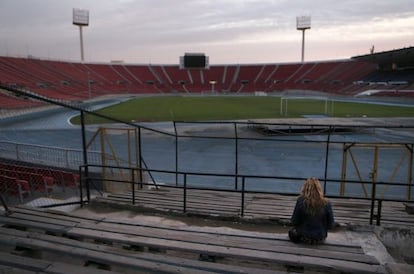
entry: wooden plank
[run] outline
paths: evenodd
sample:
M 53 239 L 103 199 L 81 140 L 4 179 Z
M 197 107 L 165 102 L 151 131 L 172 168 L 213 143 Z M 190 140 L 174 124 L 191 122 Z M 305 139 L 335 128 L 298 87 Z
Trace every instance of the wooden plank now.
M 240 210 L 240 205 L 241 199 L 236 200 L 232 200 L 227 198 L 221 199 L 219 197 L 205 196 L 194 196 L 188 193 L 186 203 L 189 204 L 197 204 L 193 207 L 206 208 L 206 206 L 210 206 L 214 205 L 215 207 L 228 209 L 229 210 Z M 144 203 L 145 204 L 149 202 L 160 204 L 164 204 L 176 206 L 183 206 L 183 196 L 175 197 L 168 195 L 169 196 L 161 195 L 153 195 L 136 195 L 135 199 L 136 203 L 140 204 Z M 123 201 L 132 203 L 132 195 L 120 194 L 111 194 L 106 196 L 107 199 L 115 199 Z
M 36 273 L 44 273 L 67 274 L 104 274 L 109 272 L 107 271 L 97 269 L 84 267 L 66 263 L 58 262 L 53 262 L 41 259 L 29 258 L 31 257 L 16 255 L 4 252 L 0 252 L 0 265 L 12 267 L 21 271 L 32 271 Z M 120 272 L 111 271 L 110 273 L 116 274 Z
M 241 193 L 222 192 L 214 191 L 210 191 L 206 190 L 202 192 L 199 190 L 193 190 L 189 189 L 187 192 L 187 199 L 197 201 L 201 203 L 215 203 L 220 205 L 233 204 L 240 204 L 241 198 Z M 149 190 L 145 191 L 137 191 L 135 195 L 137 202 L 141 199 L 148 198 L 160 200 L 165 201 L 182 201 L 184 198 L 182 189 L 180 192 L 171 190 L 171 191 L 160 192 L 156 190 Z M 121 198 L 128 199 L 132 199 L 132 193 L 128 193 L 126 194 L 117 194 L 114 196 Z M 250 199 L 246 197 L 246 201 Z
M 122 238 L 126 243 L 163 249 L 183 251 L 188 252 L 216 256 L 236 258 L 240 259 L 258 261 L 269 262 L 281 265 L 290 265 L 309 268 L 317 270 L 333 270 L 347 272 L 370 273 L 385 273 L 385 271 L 374 258 L 372 263 L 362 263 L 360 262 L 323 258 L 316 256 L 309 256 L 251 249 L 225 246 L 219 246 L 207 244 L 194 243 L 137 236 L 131 236 L 129 235 L 124 237 L 119 234 L 109 233 L 100 231 L 96 232 L 88 229 L 74 228 L 68 232 L 68 235 L 79 237 L 100 237 L 107 240 L 118 241 Z
M 141 231 L 127 232 L 113 228 L 110 230 L 102 230 L 102 226 L 98 226 L 88 233 L 89 228 L 83 228 L 79 227 L 68 232 L 69 236 L 73 232 L 78 238 L 81 233 L 83 238 L 91 238 L 106 241 L 110 240 L 113 243 L 122 243 L 132 245 L 140 245 L 142 237 L 149 238 L 159 239 L 167 241 L 178 241 L 182 244 L 192 243 L 199 244 L 205 244 L 219 246 L 245 248 L 247 245 L 250 249 L 275 252 L 281 253 L 320 257 L 368 263 L 373 264 L 378 264 L 378 262 L 374 257 L 362 254 L 360 252 L 356 253 L 346 252 L 335 250 L 333 245 L 329 250 L 325 249 L 321 249 L 300 245 L 292 245 L 287 241 L 271 241 L 267 239 L 233 237 L 226 235 L 202 235 L 193 233 L 176 231 L 160 231 L 156 233 L 155 228 L 152 228 L 152 232 L 148 229 L 145 235 Z
M 271 208 L 267 207 L 257 208 L 247 206 L 244 213 L 245 217 L 252 219 L 263 218 L 273 218 L 277 219 L 281 221 L 289 222 L 293 209 L 286 209 L 281 210 L 277 208 Z M 337 222 L 350 223 L 362 223 L 369 224 L 369 212 L 357 213 L 359 212 L 351 212 L 349 211 L 343 212 L 337 209 L 334 209 L 335 218 Z M 235 210 L 236 211 L 231 211 L 227 208 L 220 208 L 216 210 L 208 207 L 195 207 L 191 204 L 188 204 L 186 209 L 187 213 L 203 214 L 210 215 L 219 215 L 224 216 L 228 215 L 233 216 L 240 216 L 240 212 Z M 148 199 L 144 204 L 138 203 L 136 205 L 144 206 L 148 208 L 160 209 L 165 210 L 170 210 L 178 212 L 182 212 L 183 208 L 182 204 L 176 204 L 176 206 L 171 206 L 171 204 L 163 204 L 162 201 L 155 201 Z M 106 200 L 108 203 L 114 200 Z M 354 216 L 352 217 L 342 217 L 344 216 Z M 127 204 L 131 201 L 126 200 Z
M 40 216 L 45 217 L 43 216 L 52 217 L 52 219 L 54 219 L 67 221 L 74 222 L 89 222 L 94 223 L 98 222 L 102 219 L 101 217 L 91 216 L 74 216 L 73 214 L 69 215 L 69 214 L 61 211 L 50 209 L 44 209 L 25 206 L 18 205 L 20 206 L 13 207 L 12 211 L 24 214 L 28 214 L 36 216 Z
M 262 194 L 246 193 L 245 200 L 245 214 L 251 218 L 277 218 L 288 222 L 296 200 L 296 196 L 291 196 L 271 194 Z M 370 215 L 370 201 L 358 199 L 348 199 L 332 198 L 330 200 L 334 208 L 334 213 L 338 220 L 343 220 L 347 223 L 364 224 L 368 224 Z M 162 192 L 158 190 L 157 191 L 151 190 L 138 191 L 137 197 L 147 204 L 147 206 L 164 208 L 166 210 L 180 210 L 180 204 L 176 204 L 176 207 L 172 207 L 164 200 L 167 195 L 171 199 L 182 200 L 182 190 L 170 189 L 165 188 Z M 408 226 L 414 225 L 414 216 L 410 216 L 404 212 L 404 204 L 397 202 L 383 202 L 382 218 L 385 223 L 399 225 L 406 221 Z M 220 200 L 226 200 L 226 205 L 230 205 L 236 208 L 240 208 L 240 193 L 232 193 L 228 192 L 224 193 L 207 191 L 201 190 L 191 190 L 195 193 L 190 197 L 195 197 L 201 201 L 207 207 L 214 206 L 215 201 L 220 202 Z M 210 212 L 204 208 L 191 207 L 189 211 L 199 210 L 203 213 L 220 214 L 225 214 L 226 212 L 211 210 Z M 215 197 L 218 193 L 220 194 L 219 200 Z M 123 197 L 128 201 L 128 195 Z M 390 204 L 390 206 L 385 206 L 385 203 Z M 227 209 L 223 207 L 223 211 Z
M 272 219 L 287 223 L 290 222 L 291 213 L 293 209 L 270 207 L 266 207 L 258 208 L 253 205 L 246 205 L 243 218 L 248 219 Z M 188 203 L 186 209 L 186 213 L 206 215 L 237 217 L 241 217 L 239 209 L 233 208 L 227 208 L 223 207 L 217 208 L 216 205 L 209 205 L 207 204 L 200 208 L 198 203 Z M 339 208 L 334 208 L 335 221 L 344 225 L 355 224 L 360 224 L 365 225 L 369 224 L 370 215 L 369 210 L 364 211 L 358 210 L 342 210 Z M 184 208 L 182 203 L 179 203 L 173 206 L 169 203 L 164 203 L 161 201 L 155 201 L 150 199 L 142 202 L 144 203 L 137 202 L 136 206 L 140 206 L 146 208 L 147 210 L 162 211 L 171 211 L 179 213 L 183 213 Z M 382 224 L 387 224 L 397 226 L 414 226 L 414 220 L 403 217 L 406 215 L 399 217 L 392 217 L 400 213 L 393 212 L 388 215 L 382 215 L 381 220 Z M 107 203 L 116 202 L 127 204 L 132 204 L 132 202 L 128 200 L 119 201 L 109 200 L 105 200 Z
M 18 219 L 7 217 L 1 216 L 0 214 L 0 223 L 4 225 L 19 227 L 24 228 L 28 228 L 37 229 L 49 232 L 61 234 L 61 233 L 65 233 L 68 229 L 69 227 L 65 226 L 50 224 L 52 223 L 41 223 L 34 221 L 26 220 L 22 219 Z
M 39 274 L 43 272 L 38 272 L 26 270 L 15 268 L 7 266 L 4 266 L 0 265 L 0 273 L 15 274 Z
M 146 273 L 197 273 L 201 274 L 212 273 L 248 273 L 257 274 L 286 273 L 286 272 L 238 266 L 207 262 L 151 253 L 134 252 L 117 249 L 113 247 L 83 242 L 65 238 L 21 231 L 17 234 L 10 229 L 0 228 L 0 242 L 9 244 L 12 243 L 17 246 L 58 254 L 69 255 L 80 259 L 93 261 L 97 263 L 106 264 L 136 271 L 143 271 Z
M 79 266 L 71 264 L 59 262 L 54 262 L 50 264 L 50 266 L 43 271 L 44 273 L 63 274 L 75 274 L 73 273 L 80 274 L 121 274 L 121 272 L 116 271 L 112 270 L 108 271 L 90 267 Z
M 63 220 L 55 218 L 51 218 L 51 216 L 41 216 L 30 214 L 17 212 L 15 211 L 11 214 L 7 216 L 10 218 L 30 221 L 47 224 L 52 224 L 57 226 L 68 227 L 76 226 L 79 222 L 78 222 Z
M 120 231 L 107 231 L 108 227 L 111 229 L 116 228 L 116 220 L 102 219 L 95 223 L 94 230 L 91 230 L 90 221 L 84 222 L 79 222 L 75 219 L 71 220 L 72 224 L 76 224 L 78 227 L 66 230 L 67 235 L 71 236 L 83 234 L 83 237 L 133 245 L 140 245 L 201 254 L 202 253 L 215 256 L 221 256 L 239 259 L 273 263 L 281 265 L 287 264 L 300 267 L 302 265 L 294 263 L 300 257 L 306 266 L 312 269 L 318 269 L 321 267 L 326 270 L 325 266 L 319 265 L 321 261 L 329 266 L 332 265 L 345 269 L 345 267 L 358 268 L 362 271 L 368 271 L 369 266 L 378 266 L 378 262 L 370 256 L 361 256 L 357 254 L 346 254 L 344 251 L 334 250 L 330 252 L 313 247 L 309 249 L 302 247 L 290 246 L 288 241 L 276 240 L 270 243 L 269 239 L 261 239 L 237 235 L 237 237 L 230 237 L 227 235 L 215 236 L 211 233 L 190 232 L 182 229 L 166 234 L 159 228 L 138 228 L 136 232 L 134 227 L 125 223 L 117 223 L 118 225 L 122 225 Z M 33 210 L 34 215 L 20 213 L 16 214 L 20 219 L 27 215 L 30 219 L 25 223 L 31 227 L 38 228 L 41 226 L 40 221 L 48 222 L 49 215 L 58 215 L 41 212 L 42 216 L 37 216 L 38 212 Z M 17 235 L 3 239 L 4 243 L 13 243 L 17 239 L 22 237 Z M 132 229 L 134 232 L 127 232 L 118 233 L 125 229 Z M 76 242 L 76 248 L 86 248 L 78 245 L 82 242 Z M 65 224 L 69 223 L 58 219 L 58 223 Z M 151 235 L 151 237 L 143 237 L 134 233 L 145 235 Z M 348 266 L 342 265 L 350 259 Z M 184 243 L 179 239 L 187 239 Z M 9 218 L 16 220 L 13 215 Z M 110 222 L 113 226 L 107 226 Z M 284 247 L 282 243 L 287 243 Z M 35 220 L 39 220 L 36 224 Z
M 202 214 L 209 215 L 235 216 L 240 216 L 239 208 L 235 208 L 221 207 L 217 208 L 216 205 L 212 204 L 210 206 L 202 205 L 196 202 L 192 203 L 188 202 L 186 206 L 186 213 Z M 148 199 L 147 201 L 136 202 L 135 206 L 140 206 L 146 208 L 151 208 L 159 210 L 170 211 L 178 212 L 183 213 L 184 208 L 183 203 L 174 202 L 168 203 L 164 203 L 161 201 L 156 201 Z M 132 202 L 128 200 L 120 199 L 111 197 L 109 198 L 96 198 L 97 201 L 102 202 L 113 202 L 127 204 L 132 204 Z
M 0 252 L 0 264 L 2 265 L 11 267 L 30 271 L 39 272 L 43 271 L 48 268 L 51 264 L 50 262 L 35 259 L 26 257 L 22 257 L 17 255 L 13 255 L 8 253 L 2 252 Z
M 229 257 L 239 258 L 235 252 L 238 248 L 246 251 L 250 249 L 245 248 L 245 246 L 253 246 L 255 240 L 239 239 L 233 238 L 225 240 L 221 240 L 224 238 L 229 236 L 223 236 L 220 240 L 220 237 L 216 237 L 218 242 L 222 243 L 222 247 L 228 247 L 234 251 L 234 254 L 230 253 Z M 215 238 L 210 235 L 204 239 L 198 235 L 189 235 L 185 232 L 179 231 L 176 236 L 172 236 L 167 233 L 167 240 L 171 240 L 172 237 L 176 240 L 174 237 L 180 237 L 180 232 L 183 235 L 187 235 L 188 239 L 195 241 L 195 244 L 200 244 L 205 245 L 205 243 L 209 243 L 210 245 L 208 248 L 216 248 L 216 246 L 211 246 L 210 242 L 211 240 L 213 244 L 218 245 L 215 241 L 214 243 Z M 269 252 L 278 254 L 278 256 L 282 256 L 282 253 L 286 255 L 288 254 L 292 255 L 291 253 L 298 256 L 299 254 L 288 245 L 283 249 L 278 248 L 277 252 L 267 248 L 263 241 L 258 248 L 252 251 Z M 328 257 L 324 257 L 324 255 L 320 255 L 323 253 L 315 254 L 314 250 L 318 250 L 318 248 L 313 247 L 309 250 L 305 252 L 311 252 L 311 254 L 307 253 L 301 257 L 310 257 L 317 254 L 318 257 L 314 257 L 314 260 L 319 260 L 320 257 L 334 261 L 334 260 L 339 261 L 343 264 L 345 260 L 346 261 L 345 257 L 337 258 L 342 253 L 335 253 L 336 251 L 331 252 L 334 256 L 334 258 Z M 32 225 L 30 222 L 37 220 L 43 222 L 47 222 L 50 214 L 42 212 L 42 214 L 47 214 L 41 216 L 41 218 L 34 217 L 30 214 L 28 214 L 30 220 L 26 223 Z M 95 228 L 98 230 L 103 230 L 106 232 L 107 227 L 102 225 L 108 223 L 110 219 L 104 218 L 105 219 L 100 218 L 96 223 Z M 202 252 L 201 247 L 192 249 L 191 246 L 187 246 L 186 249 L 180 251 L 193 252 L 189 250 L 195 250 L 195 252 Z M 90 228 L 90 222 L 88 226 L 81 222 L 78 224 L 79 228 L 78 229 L 86 228 Z M 274 241 L 274 247 L 278 247 L 283 246 L 283 241 L 278 241 L 280 242 Z M 145 235 L 150 235 L 155 238 L 154 230 L 152 231 L 154 235 L 151 235 L 151 230 L 148 226 L 146 229 L 147 231 Z M 260 258 L 260 260 L 269 260 L 269 262 L 274 263 L 275 259 L 264 258 Z M 355 220 L 355 217 L 341 217 L 345 220 Z M 278 257 L 278 262 L 283 265 L 283 260 L 286 259 L 282 257 Z M 160 230 L 159 234 L 155 240 L 165 240 L 160 238 L 162 234 Z M 218 253 L 222 252 L 219 250 L 208 250 L 214 254 L 218 252 Z M 16 214 L 19 218 L 23 218 L 25 214 L 18 213 L 20 214 Z M 351 211 L 344 210 L 339 212 L 344 215 L 346 212 L 350 213 Z M 125 244 L 126 243 L 130 244 L 131 243 L 126 241 L 128 239 L 121 239 L 120 243 L 125 240 Z M 375 262 L 370 262 L 369 265 L 379 265 Z M 125 223 L 121 224 L 126 228 L 130 228 L 132 226 L 127 227 Z M 242 241 L 243 244 L 240 246 L 238 245 L 238 241 Z M 127 236 L 131 236 L 131 233 L 129 234 L 122 232 Z M 75 223 L 79 223 L 76 220 L 71 220 Z M 339 262 L 335 262 L 332 264 L 339 264 Z M 317 269 L 317 266 L 313 266 L 315 267 L 311 269 Z M 299 252 L 304 252 L 305 248 Z M 118 234 L 113 231 L 110 233 Z M 36 211 L 33 211 L 36 217 Z M 34 228 L 39 228 L 39 224 L 37 224 L 38 226 Z M 397 205 L 393 206 L 398 209 Z M 247 259 L 246 257 L 242 257 L 243 259 Z M 390 208 L 389 211 L 387 212 L 392 212 Z M 135 233 L 135 228 L 131 228 L 134 229 L 134 233 L 132 235 Z M 130 242 L 132 237 L 129 237 Z M 125 228 L 121 227 L 123 228 L 119 230 L 123 230 Z M 141 244 L 140 240 L 137 242 Z M 328 264 L 331 263 L 333 262 L 327 262 Z M 115 225 L 115 219 L 113 224 Z M 92 238 L 96 236 L 90 236 Z M 155 239 L 147 239 L 149 240 L 153 240 Z M 178 243 L 174 243 L 175 246 Z M 290 262 L 285 264 L 291 264 Z M 326 246 L 325 244 L 321 246 Z M 56 216 L 59 214 L 55 214 Z M 73 232 L 74 230 L 70 230 Z M 142 232 L 143 230 L 139 230 Z M 250 253 L 247 255 L 251 255 Z M 257 260 L 258 258 L 254 259 Z M 171 247 L 166 247 L 169 248 Z M 340 251 L 343 252 L 345 251 Z M 246 255 L 241 255 L 244 256 Z M 360 263 L 362 262 L 357 262 Z
M 185 239 L 185 241 L 221 245 L 236 246 L 240 247 L 249 246 L 260 247 L 267 250 L 274 251 L 280 251 L 280 248 L 286 247 L 293 248 L 297 248 L 299 245 L 294 244 L 288 240 L 287 236 L 279 237 L 274 234 L 266 236 L 250 233 L 235 233 L 237 232 L 228 233 L 222 232 L 218 233 L 203 231 L 197 231 L 190 229 L 185 229 L 169 228 L 157 226 L 138 226 L 130 224 L 122 224 L 118 222 L 113 224 L 104 222 L 94 225 L 94 231 L 100 231 L 116 233 L 121 233 L 128 236 L 132 235 L 145 236 L 156 238 L 172 240 L 180 240 Z M 312 250 L 322 250 L 358 254 L 358 256 L 365 254 L 360 246 L 352 245 L 340 244 L 330 241 L 323 245 L 312 246 Z M 81 224 L 77 227 L 88 229 L 89 227 Z M 359 256 L 358 259 L 363 260 Z
M 80 228 L 75 228 L 67 232 L 69 236 L 70 235 L 75 236 L 73 235 L 85 237 L 85 231 L 84 229 L 83 233 L 79 233 Z M 136 245 L 136 244 L 144 244 L 148 245 L 148 239 L 143 243 L 142 240 L 138 243 L 135 238 L 133 242 L 130 241 L 132 236 L 128 235 L 127 243 Z M 195 251 L 202 253 L 205 249 L 205 248 L 200 247 Z M 110 235 L 119 241 L 119 232 L 117 236 L 117 234 L 113 235 Z M 179 243 L 173 243 L 169 245 L 170 250 L 173 246 L 178 245 L 178 244 Z M 106 240 L 110 239 L 110 236 L 107 235 L 103 238 Z M 193 250 L 195 248 L 186 247 L 185 251 L 188 251 L 189 249 Z M 155 245 L 152 243 L 151 246 L 160 248 L 160 246 Z M 78 234 L 74 233 L 74 230 L 78 230 Z M 165 248 L 165 242 L 161 247 L 161 248 Z M 311 250 L 311 254 L 315 254 L 314 250 Z M 210 251 L 214 253 L 213 254 L 217 253 L 217 251 Z M 151 241 L 154 241 L 154 239 L 151 239 Z M 280 246 L 279 248 L 278 247 L 280 253 Z M 158 240 L 156 239 L 155 239 L 156 242 Z M 259 251 L 263 252 L 262 250 Z M 179 245 L 183 245 L 181 244 L 183 243 L 180 244 Z M 292 250 L 289 251 L 292 252 Z M 90 230 L 85 230 L 88 231 Z M 229 247 L 224 247 L 227 248 Z
M 96 250 L 79 248 L 80 247 L 72 247 L 69 249 L 65 246 L 47 242 L 36 239 L 20 239 L 22 238 L 16 240 L 16 244 L 19 246 L 36 249 L 40 249 L 44 251 L 56 252 L 62 254 L 68 254 L 88 261 L 92 261 L 103 264 L 114 265 L 132 270 L 144 270 L 153 273 L 161 272 L 180 273 L 210 273 L 206 271 L 198 271 L 195 269 L 189 270 L 180 266 L 172 266 L 139 259 L 113 253 L 104 253 Z

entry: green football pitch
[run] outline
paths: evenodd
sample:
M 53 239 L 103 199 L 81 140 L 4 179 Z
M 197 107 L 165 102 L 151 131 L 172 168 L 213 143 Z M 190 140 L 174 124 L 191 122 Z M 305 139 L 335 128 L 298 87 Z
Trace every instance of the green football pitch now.
M 155 96 L 153 97 L 143 97 L 137 98 L 115 105 L 102 109 L 96 112 L 121 120 L 129 122 L 134 121 L 138 122 L 147 121 L 151 122 L 162 121 L 203 121 L 226 120 L 256 119 L 289 118 L 301 117 L 315 115 L 322 115 L 330 117 L 414 117 L 414 105 L 410 106 L 404 106 L 377 104 L 358 102 L 344 102 L 323 98 L 285 98 L 270 96 Z M 86 123 L 105 123 L 110 121 L 91 115 L 86 115 Z M 75 117 L 72 121 L 74 123 L 79 123 L 79 117 Z

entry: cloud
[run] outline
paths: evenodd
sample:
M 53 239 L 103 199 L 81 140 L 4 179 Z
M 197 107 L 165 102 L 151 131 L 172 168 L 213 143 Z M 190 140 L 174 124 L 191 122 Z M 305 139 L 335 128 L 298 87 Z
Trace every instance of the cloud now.
M 340 1 L 322 0 L 170 0 L 38 0 L 1 0 L 0 5 L 0 54 L 21 55 L 29 54 L 61 59 L 79 59 L 79 31 L 72 24 L 72 8 L 84 8 L 90 10 L 90 26 L 84 29 L 84 37 L 87 60 L 96 61 L 109 61 L 114 55 L 118 59 L 144 62 L 151 59 L 162 63 L 165 59 L 175 63 L 179 54 L 189 50 L 202 50 L 219 55 L 211 60 L 229 60 L 229 56 L 241 56 L 236 59 L 252 60 L 268 58 L 273 44 L 273 51 L 287 50 L 282 58 L 296 58 L 301 36 L 296 30 L 296 16 L 309 15 L 312 19 L 312 28 L 307 34 L 307 46 L 313 58 L 325 59 L 333 56 L 323 56 L 329 53 L 312 47 L 336 47 L 341 50 L 341 56 L 348 54 L 349 57 L 372 44 L 379 44 L 379 48 L 396 44 L 392 47 L 405 47 L 412 41 L 414 12 L 412 8 L 412 0 L 346 0 Z

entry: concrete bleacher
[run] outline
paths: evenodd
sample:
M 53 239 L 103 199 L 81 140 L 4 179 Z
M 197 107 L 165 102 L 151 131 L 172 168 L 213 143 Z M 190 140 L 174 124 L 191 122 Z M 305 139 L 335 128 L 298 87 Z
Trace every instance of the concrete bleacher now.
M 102 215 L 97 208 L 86 208 L 69 213 L 19 206 L 12 208 L 8 214 L 0 213 L 0 259 L 0 265 L 20 270 L 41 271 L 48 273 L 50 267 L 62 264 L 68 267 L 60 273 L 72 273 L 77 270 L 87 273 L 103 269 L 107 271 L 125 273 L 305 273 L 394 273 L 395 263 L 387 254 L 380 242 L 375 240 L 371 233 L 364 233 L 360 235 L 338 231 L 330 234 L 325 244 L 312 246 L 292 243 L 288 240 L 286 233 L 257 231 L 217 226 L 206 226 L 207 222 L 186 224 L 184 219 L 176 220 L 161 216 L 157 217 L 128 212 L 106 210 Z
M 70 101 L 84 100 L 109 94 L 140 94 L 201 93 L 213 90 L 211 81 L 215 81 L 214 92 L 235 93 L 245 92 L 252 93 L 257 91 L 272 92 L 281 92 L 293 89 L 310 90 L 352 96 L 365 90 L 367 86 L 354 83 L 366 82 L 370 79 L 379 82 L 382 78 L 395 83 L 405 81 L 406 85 L 398 85 L 398 89 L 406 90 L 412 86 L 412 72 L 395 71 L 393 77 L 382 71 L 378 71 L 375 64 L 351 59 L 300 63 L 221 65 L 213 65 L 203 70 L 197 69 L 183 69 L 176 65 L 146 65 L 102 63 L 83 63 L 45 60 L 29 58 L 0 57 L 0 80 L 1 84 L 19 86 L 49 98 Z M 1 105 L 5 104 L 4 100 L 0 100 Z
M 45 104 L 42 102 L 34 101 L 26 98 L 22 98 L 11 95 L 5 92 L 4 93 L 0 92 L 0 96 L 1 108 L 6 109 L 16 109 L 30 107 L 35 107 L 42 106 Z
M 271 78 L 274 72 L 277 68 L 277 65 L 273 64 L 266 64 L 264 65 L 263 65 L 261 70 L 257 77 L 256 76 L 255 83 L 259 86 L 257 90 L 258 91 L 263 91 L 267 89 L 271 84 Z
M 361 86 L 365 86 L 367 89 L 360 94 L 369 94 L 377 96 L 405 97 L 410 97 L 414 96 L 414 85 L 412 79 L 414 79 L 414 69 L 406 68 L 407 69 L 393 70 L 377 70 L 369 74 L 360 81 L 359 80 L 356 84 Z
M 181 69 L 177 69 L 177 67 L 175 66 L 163 66 L 163 68 L 162 72 L 165 76 L 167 81 L 170 86 L 172 91 L 181 92 L 187 92 L 186 87 L 190 86 L 191 88 L 192 82 L 189 76 L 188 70 Z
M 133 86 L 138 85 L 143 83 L 124 66 L 126 65 L 120 64 L 111 64 L 111 66 L 116 73 L 120 75 L 127 83 L 132 85 Z
M 203 71 L 204 70 L 196 69 L 190 69 L 192 70 L 188 70 L 188 75 L 190 79 L 191 85 L 186 85 L 187 88 L 190 92 L 195 93 L 199 93 L 207 90 L 210 88 L 210 84 L 205 82 Z
M 91 91 L 91 83 L 95 97 L 101 94 L 125 92 L 142 92 L 146 90 L 150 92 L 170 92 L 174 90 L 180 92 L 200 92 L 212 89 L 209 81 L 216 81 L 216 91 L 251 92 L 268 89 L 273 87 L 277 90 L 282 90 L 286 88 L 293 88 L 315 67 L 319 67 L 322 62 L 283 64 L 269 64 L 235 65 L 213 66 L 205 70 L 181 70 L 178 65 L 123 65 L 64 62 L 58 61 L 48 61 L 36 59 L 2 57 L 0 71 L 6 70 L 16 77 L 4 77 L 4 83 L 14 82 L 50 97 L 60 97 L 59 90 L 63 93 L 68 93 L 77 89 L 79 99 L 84 98 L 87 93 Z M 72 100 L 67 95 L 60 99 Z M 279 86 L 273 86 L 276 81 Z M 315 78 L 321 76 L 316 73 Z
M 160 79 L 155 75 L 153 70 L 151 66 L 149 65 L 140 65 L 142 66 L 134 65 L 124 65 L 125 70 L 126 70 L 140 83 L 136 89 L 133 91 L 136 93 L 147 93 L 151 94 L 152 93 L 157 94 L 163 92 L 158 87 L 161 83 Z
M 214 92 L 218 91 L 222 91 L 224 88 L 224 73 L 225 69 L 224 66 L 209 66 L 211 67 L 207 70 L 203 71 L 204 79 L 206 83 L 210 84 L 210 86 L 208 90 L 212 90 L 213 88 L 211 82 L 214 82 Z
M 257 90 L 255 87 L 257 77 L 258 77 L 260 72 L 263 68 L 263 66 L 261 65 L 240 65 L 238 71 L 237 77 L 235 82 L 237 86 L 238 84 L 240 88 L 235 88 L 236 91 L 253 92 Z
M 21 86 L 31 88 L 36 88 L 36 83 L 38 79 L 34 79 L 19 68 L 15 62 L 15 60 L 20 60 L 17 58 L 3 57 L 0 61 L 0 82 L 18 86 Z
M 0 70 L 6 71 L 7 75 L 13 75 L 14 79 L 9 81 L 0 74 L 2 84 L 9 84 L 19 86 L 47 97 L 66 100 L 74 100 L 83 99 L 82 96 L 77 96 L 82 92 L 80 86 L 72 86 L 73 82 L 70 82 L 68 78 L 62 75 L 63 68 L 71 65 L 72 64 L 63 62 L 59 69 L 55 69 L 52 65 L 58 62 L 20 58 L 2 58 L 1 68 Z M 69 83 L 72 85 L 64 85 L 63 82 Z M 73 71 L 73 67 L 71 69 L 67 71 Z

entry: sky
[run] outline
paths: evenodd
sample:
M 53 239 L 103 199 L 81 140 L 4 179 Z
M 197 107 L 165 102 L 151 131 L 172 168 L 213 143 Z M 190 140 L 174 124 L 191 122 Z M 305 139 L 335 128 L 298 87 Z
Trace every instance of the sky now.
M 414 0 L 215 0 L 0 0 L 0 56 L 32 56 L 45 59 L 73 61 L 80 61 L 80 38 L 79 27 L 72 24 L 74 7 L 89 10 L 89 26 L 83 28 L 84 54 L 86 62 L 109 62 L 114 60 L 140 64 L 178 64 L 180 57 L 187 53 L 203 53 L 209 56 L 210 64 L 237 64 L 297 62 L 301 60 L 302 33 L 296 29 L 296 16 L 311 16 L 311 29 L 305 31 L 305 61 L 316 61 L 348 58 L 369 53 L 371 46 L 377 52 L 410 47 L 414 45 Z

